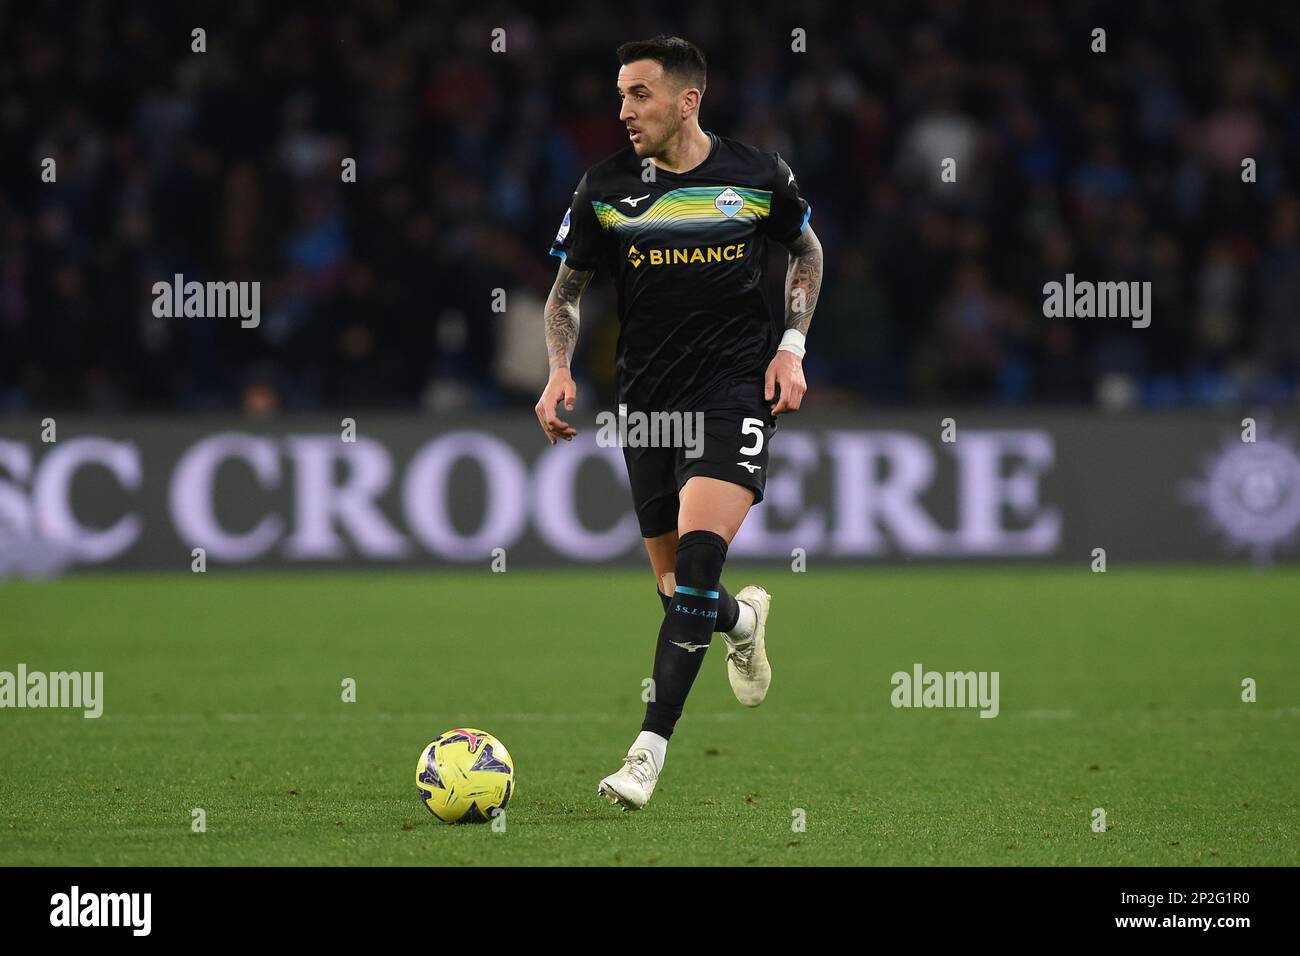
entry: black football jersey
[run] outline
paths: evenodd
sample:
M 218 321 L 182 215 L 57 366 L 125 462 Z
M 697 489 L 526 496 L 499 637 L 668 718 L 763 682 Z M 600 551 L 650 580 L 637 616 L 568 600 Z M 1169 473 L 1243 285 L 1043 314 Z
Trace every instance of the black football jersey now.
M 617 356 L 618 401 L 633 409 L 652 411 L 698 410 L 724 394 L 728 384 L 760 382 L 783 332 L 769 308 L 765 291 L 766 237 L 788 243 L 806 230 L 811 210 L 800 194 L 794 175 L 780 156 L 710 133 L 712 144 L 708 157 L 694 169 L 679 174 L 643 164 L 631 146 L 589 169 L 580 182 L 550 250 L 576 271 L 608 270 L 616 286 L 620 329 Z

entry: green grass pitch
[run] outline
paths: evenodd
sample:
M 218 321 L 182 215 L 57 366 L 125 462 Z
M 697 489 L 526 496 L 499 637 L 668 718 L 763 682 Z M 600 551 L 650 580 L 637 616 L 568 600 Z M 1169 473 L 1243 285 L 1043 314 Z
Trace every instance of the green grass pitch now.
M 775 678 L 767 703 L 750 712 L 733 701 L 718 645 L 708 655 L 649 808 L 625 816 L 595 795 L 638 729 L 659 614 L 649 571 L 231 574 L 84 577 L 0 585 L 0 669 L 104 671 L 105 712 L 97 721 L 61 710 L 0 710 L 0 865 L 521 864 L 873 864 L 1296 865 L 1300 838 L 1300 572 L 1209 569 L 889 569 L 811 570 L 737 566 L 724 578 L 733 591 L 752 580 L 774 593 L 768 640 Z M 516 761 L 517 788 L 503 829 L 439 824 L 418 801 L 413 771 L 423 744 L 455 726 L 478 726 L 500 736 Z M 973 710 L 894 709 L 889 676 L 917 662 L 929 669 L 999 671 L 1001 714 L 984 720 Z M 1241 681 L 1257 680 L 1258 702 L 1241 701 Z M 206 833 L 190 832 L 194 807 L 206 812 Z M 1105 809 L 1108 830 L 1092 832 L 1092 810 Z M 341 684 L 356 680 L 357 701 L 343 703 Z M 806 831 L 792 830 L 796 808 L 806 814 Z

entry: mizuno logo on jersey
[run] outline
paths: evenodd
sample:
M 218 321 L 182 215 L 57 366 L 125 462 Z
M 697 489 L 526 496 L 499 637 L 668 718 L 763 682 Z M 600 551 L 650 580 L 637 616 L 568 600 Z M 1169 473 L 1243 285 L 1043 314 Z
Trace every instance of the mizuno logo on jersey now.
M 647 257 L 651 266 L 701 264 L 738 261 L 744 258 L 746 243 L 741 242 L 720 246 L 668 249 L 651 249 L 643 253 L 637 250 L 634 246 L 629 249 L 629 260 L 636 267 L 642 263 L 633 257 L 635 256 L 643 260 Z
M 650 194 L 646 194 L 637 198 L 626 197 L 618 201 L 627 204 L 634 209 L 637 204 L 644 199 L 649 198 Z
M 737 462 L 736 464 L 747 469 L 750 474 L 752 474 L 756 471 L 761 469 L 762 466 L 759 466 L 747 461 Z

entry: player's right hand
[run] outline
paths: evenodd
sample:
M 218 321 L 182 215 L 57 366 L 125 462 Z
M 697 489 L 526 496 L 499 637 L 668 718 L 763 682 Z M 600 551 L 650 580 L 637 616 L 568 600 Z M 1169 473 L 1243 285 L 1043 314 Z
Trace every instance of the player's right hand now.
M 536 415 L 549 442 L 554 445 L 559 437 L 571 441 L 577 434 L 576 429 L 557 416 L 557 407 L 562 400 L 567 411 L 574 410 L 576 399 L 576 385 L 567 368 L 560 368 L 552 372 L 542 396 L 535 408 Z

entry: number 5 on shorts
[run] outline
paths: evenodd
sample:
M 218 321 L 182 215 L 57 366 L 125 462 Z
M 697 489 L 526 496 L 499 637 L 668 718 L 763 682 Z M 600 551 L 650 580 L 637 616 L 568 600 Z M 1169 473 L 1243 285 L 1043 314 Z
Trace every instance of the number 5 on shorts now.
M 742 420 L 741 433 L 746 436 L 752 435 L 754 440 L 753 446 L 744 446 L 739 449 L 739 454 L 747 456 L 756 455 L 762 450 L 764 438 L 764 423 L 762 419 L 754 418 L 746 418 Z

